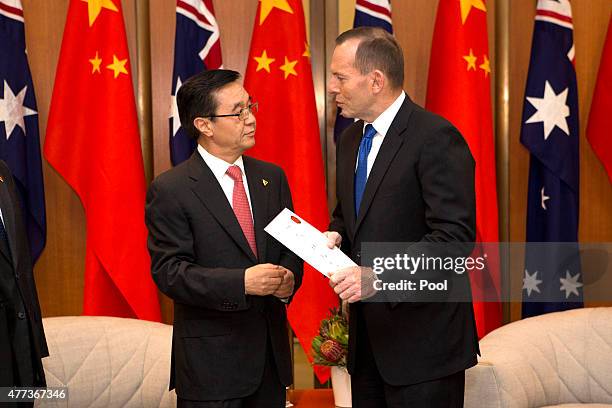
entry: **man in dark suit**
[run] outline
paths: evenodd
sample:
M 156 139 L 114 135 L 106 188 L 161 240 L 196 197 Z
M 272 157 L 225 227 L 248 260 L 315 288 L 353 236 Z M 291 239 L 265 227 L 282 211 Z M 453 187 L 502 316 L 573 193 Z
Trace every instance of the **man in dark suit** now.
M 16 186 L 7 164 L 0 160 L 0 387 L 27 386 L 46 386 L 45 377 L 41 358 L 49 356 L 41 318 L 41 313 L 34 280 L 32 262 Z
M 360 266 L 362 242 L 440 243 L 473 242 L 475 238 L 474 162 L 464 139 L 450 123 L 414 104 L 403 90 L 403 53 L 395 39 L 382 29 L 365 27 L 348 31 L 338 36 L 331 64 L 332 77 L 328 89 L 345 116 L 359 119 L 342 134 L 337 145 L 337 206 L 327 235 L 330 247 L 337 244 Z M 475 364 L 478 347 L 471 302 L 368 302 L 367 298 L 374 294 L 372 269 L 355 267 L 338 271 L 331 276 L 330 283 L 342 299 L 350 303 L 348 370 L 352 375 L 353 407 L 462 407 L 464 392 L 464 370 Z M 454 277 L 469 287 L 468 276 Z
M 148 248 L 151 254 L 153 278 L 162 292 L 174 300 L 174 324 L 172 354 L 171 388 L 176 386 L 179 407 L 237 408 L 244 407 L 280 408 L 285 406 L 285 387 L 293 382 L 286 322 L 286 305 L 301 284 L 302 264 L 297 257 L 264 232 L 263 228 L 285 207 L 293 208 L 287 178 L 280 167 L 242 155 L 255 144 L 256 107 L 239 81 L 239 73 L 227 70 L 212 70 L 195 75 L 183 84 L 176 96 L 181 123 L 198 143 L 197 151 L 188 160 L 158 177 L 152 184 L 147 194 L 146 221 L 149 232 Z

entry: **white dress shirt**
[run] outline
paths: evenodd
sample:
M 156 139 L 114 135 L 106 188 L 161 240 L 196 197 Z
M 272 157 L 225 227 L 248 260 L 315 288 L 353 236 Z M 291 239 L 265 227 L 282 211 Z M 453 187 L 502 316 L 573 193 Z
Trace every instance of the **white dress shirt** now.
M 241 155 L 234 163 L 229 163 L 207 152 L 205 148 L 198 144 L 197 149 L 199 153 L 212 172 L 219 183 L 230 205 L 233 209 L 233 197 L 234 181 L 227 173 L 227 169 L 233 165 L 237 165 L 241 170 L 243 182 L 252 217 L 253 217 L 253 213 L 250 195 L 242 157 Z
M 367 162 L 367 178 L 369 175 L 381 146 L 388 131 L 391 125 L 402 105 L 406 96 L 403 90 L 396 100 L 382 113 L 371 124 L 377 132 L 372 140 L 372 145 Z M 359 157 L 358 156 L 355 165 L 355 171 L 359 161 Z M 364 122 L 364 127 L 363 132 L 365 132 L 365 126 L 370 123 Z
M 241 170 L 243 182 L 252 217 L 253 217 L 253 213 L 250 195 L 242 157 L 241 155 L 235 162 L 231 164 L 207 152 L 202 146 L 198 144 L 197 149 L 199 153 L 213 173 L 220 185 L 229 202 L 233 209 L 233 196 L 234 180 L 227 174 L 227 170 L 230 166 L 235 165 L 239 166 Z M 284 303 L 288 303 L 289 298 L 280 298 L 278 299 Z

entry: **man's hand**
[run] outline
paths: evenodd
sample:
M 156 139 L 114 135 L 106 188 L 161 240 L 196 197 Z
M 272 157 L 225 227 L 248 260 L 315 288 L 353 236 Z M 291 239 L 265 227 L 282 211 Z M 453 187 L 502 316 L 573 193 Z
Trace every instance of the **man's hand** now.
M 280 285 L 273 295 L 281 299 L 285 299 L 290 297 L 293 294 L 295 281 L 294 280 L 294 275 L 292 271 L 284 268 L 286 272 L 284 276 Z
M 342 237 L 338 232 L 334 231 L 327 231 L 323 233 L 327 238 L 328 240 L 327 246 L 328 244 L 328 248 L 333 249 L 335 245 L 336 246 L 339 247 L 342 241 Z
M 353 303 L 370 297 L 377 292 L 372 283 L 376 280 L 376 276 L 371 268 L 355 266 L 354 267 L 344 268 L 330 274 L 330 285 L 339 296 L 343 300 Z
M 264 296 L 272 294 L 279 289 L 288 270 L 280 266 L 267 263 L 268 264 L 259 264 L 246 269 L 244 277 L 245 287 L 245 293 L 251 295 Z

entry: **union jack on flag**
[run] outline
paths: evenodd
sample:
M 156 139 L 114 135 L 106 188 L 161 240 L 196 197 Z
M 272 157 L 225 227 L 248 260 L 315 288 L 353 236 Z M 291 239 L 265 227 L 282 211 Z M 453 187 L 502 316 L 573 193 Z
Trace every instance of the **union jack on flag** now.
M 383 28 L 390 33 L 393 33 L 392 25 L 390 0 L 357 0 L 355 8 L 356 8 L 354 23 L 354 27 L 367 26 L 379 27 Z
M 391 12 L 391 4 L 390 0 L 357 0 L 355 8 L 354 28 L 366 26 L 375 27 L 380 27 L 393 34 Z M 336 116 L 336 120 L 334 126 L 334 141 L 337 141 L 341 134 L 354 120 L 350 118 L 346 118 L 340 115 L 339 110 Z
M 219 28 L 214 15 L 213 0 L 177 0 L 176 15 L 176 25 L 174 66 L 173 70 L 171 115 L 169 121 L 170 134 L 169 138 L 171 162 L 176 165 L 189 158 L 196 146 L 196 141 L 190 137 L 180 125 L 180 120 L 176 103 L 176 95 L 183 81 L 203 70 L 222 68 L 222 63 Z
M 39 258 L 45 246 L 46 240 L 46 214 L 41 156 L 40 149 L 38 116 L 36 99 L 26 51 L 25 28 L 22 5 L 20 0 L 0 0 L 0 160 L 5 161 L 14 177 L 19 195 L 33 262 Z M 6 212 L 2 217 L 7 217 Z
M 577 84 L 574 63 L 574 49 L 571 5 L 569 0 L 538 0 L 530 61 L 526 87 L 521 130 L 521 142 L 530 152 L 526 234 L 525 268 L 523 282 L 523 318 L 549 312 L 581 307 L 583 303 L 583 294 L 580 258 L 578 248 L 579 182 L 579 122 Z

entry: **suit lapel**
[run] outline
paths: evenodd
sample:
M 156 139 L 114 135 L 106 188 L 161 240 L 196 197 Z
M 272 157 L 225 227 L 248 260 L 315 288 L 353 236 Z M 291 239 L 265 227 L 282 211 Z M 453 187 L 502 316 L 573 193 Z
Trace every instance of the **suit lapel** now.
M 0 251 L 16 268 L 17 256 L 17 245 L 15 225 L 15 212 L 8 188 L 7 181 L 5 181 L 0 183 L 0 206 L 2 210 L 2 216 L 4 225 L 8 238 L 10 250 L 11 254 L 6 252 L 3 245 L 0 245 Z
M 255 262 L 258 262 L 249 245 L 232 208 L 228 201 L 226 196 L 213 173 L 197 151 L 190 157 L 190 169 L 189 174 L 193 184 L 192 189 L 194 193 L 217 220 L 221 226 L 243 251 Z
M 266 225 L 268 210 L 268 190 L 271 184 L 263 185 L 264 178 L 255 162 L 247 156 L 243 156 L 243 158 L 253 213 L 255 233 L 259 260 L 262 261 L 265 259 L 266 251 L 266 233 L 264 229 Z
M 393 121 L 385 137 L 368 177 L 365 189 L 360 206 L 360 210 L 355 223 L 354 234 L 355 236 L 372 202 L 378 188 L 391 163 L 402 145 L 405 139 L 402 135 L 407 128 L 409 116 L 413 109 L 413 104 L 406 94 L 404 102 Z

